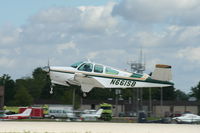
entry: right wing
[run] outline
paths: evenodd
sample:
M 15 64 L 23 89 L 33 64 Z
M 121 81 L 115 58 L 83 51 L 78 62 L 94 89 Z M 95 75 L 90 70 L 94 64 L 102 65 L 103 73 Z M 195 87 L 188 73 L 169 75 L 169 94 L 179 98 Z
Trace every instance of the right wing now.
M 76 73 L 74 77 L 74 80 L 78 82 L 79 82 L 80 86 L 81 86 L 81 90 L 84 92 L 88 92 L 92 90 L 92 88 L 96 87 L 103 88 L 104 88 L 104 86 L 94 78 L 90 76 L 80 73 Z

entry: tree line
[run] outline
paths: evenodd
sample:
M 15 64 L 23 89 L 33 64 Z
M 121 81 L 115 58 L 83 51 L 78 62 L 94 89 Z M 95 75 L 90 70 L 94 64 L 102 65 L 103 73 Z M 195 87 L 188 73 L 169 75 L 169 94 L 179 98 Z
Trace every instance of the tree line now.
M 0 77 L 0 85 L 3 85 L 5 89 L 5 94 L 4 99 L 6 107 L 7 106 L 28 106 L 33 104 L 41 100 L 58 101 L 59 103 L 66 104 L 72 104 L 73 94 L 74 89 L 76 89 L 75 94 L 76 103 L 74 104 L 78 107 L 79 106 L 81 97 L 84 98 L 80 88 L 75 86 L 69 87 L 57 85 L 54 86 L 54 93 L 52 94 L 49 93 L 51 85 L 50 79 L 46 72 L 43 71 L 42 68 L 39 67 L 35 69 L 34 70 L 31 77 L 24 77 L 19 79 L 13 80 L 8 74 L 4 74 L 4 75 Z M 172 87 L 163 88 L 163 100 L 179 100 L 184 101 L 188 100 L 189 97 L 196 97 L 199 101 L 200 99 L 200 81 L 196 86 L 191 88 L 191 93 L 187 94 L 180 90 L 176 89 Z M 104 101 L 110 99 L 114 99 L 116 98 L 115 89 L 107 89 L 95 88 L 90 92 L 88 94 L 86 98 L 85 96 L 85 99 L 92 100 L 99 100 Z M 136 91 L 136 89 L 121 89 L 120 99 L 121 98 L 127 100 L 134 97 L 134 91 Z M 151 95 L 152 99 L 156 100 L 160 100 L 160 94 L 161 89 L 157 88 L 151 88 Z M 148 100 L 149 98 L 149 89 L 142 89 L 142 96 L 144 100 Z

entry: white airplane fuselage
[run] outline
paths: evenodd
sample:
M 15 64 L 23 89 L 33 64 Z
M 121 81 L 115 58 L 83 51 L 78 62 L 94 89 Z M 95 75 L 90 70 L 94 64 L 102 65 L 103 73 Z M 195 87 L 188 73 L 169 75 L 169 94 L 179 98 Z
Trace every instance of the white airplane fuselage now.
M 173 120 L 174 120 L 178 123 L 196 123 L 200 122 L 200 116 L 193 114 L 185 114 L 183 115 L 178 117 L 174 117 Z
M 124 71 L 110 67 L 90 62 L 82 62 L 78 64 L 76 65 L 78 66 L 64 67 L 59 67 L 49 66 L 49 69 L 45 68 L 44 70 L 48 71 L 50 76 L 51 82 L 51 83 L 56 84 L 67 86 L 75 85 L 80 86 L 83 92 L 88 92 L 93 88 L 97 87 L 102 88 L 133 88 L 154 87 L 164 87 L 171 86 L 174 84 L 168 81 L 164 81 L 152 79 L 149 75 L 146 74 L 142 74 L 132 73 Z M 89 69 L 84 68 L 85 66 L 90 67 Z
M 27 108 L 25 111 L 19 114 L 15 114 L 9 115 L 4 114 L 4 116 L 0 117 L 0 119 L 5 120 L 10 120 L 23 119 L 29 118 L 32 110 L 31 108 Z

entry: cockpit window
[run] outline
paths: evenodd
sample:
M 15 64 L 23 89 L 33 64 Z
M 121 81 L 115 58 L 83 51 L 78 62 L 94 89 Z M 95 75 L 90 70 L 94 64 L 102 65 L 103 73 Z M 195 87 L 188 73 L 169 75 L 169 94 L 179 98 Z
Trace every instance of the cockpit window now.
M 93 64 L 89 63 L 85 63 L 81 65 L 78 69 L 78 70 L 83 71 L 92 72 L 93 66 Z
M 99 73 L 103 73 L 103 66 L 101 65 L 95 65 L 94 68 L 94 72 Z
M 105 73 L 107 74 L 118 75 L 119 72 L 111 68 L 107 67 L 106 68 Z
M 72 63 L 71 67 L 76 68 L 82 63 L 84 62 L 78 62 L 73 64 Z

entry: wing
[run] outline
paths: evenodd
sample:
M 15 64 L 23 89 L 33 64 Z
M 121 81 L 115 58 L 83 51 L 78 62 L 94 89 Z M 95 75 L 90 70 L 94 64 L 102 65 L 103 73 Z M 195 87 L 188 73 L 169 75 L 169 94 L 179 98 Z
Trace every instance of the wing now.
M 94 78 L 90 76 L 80 73 L 76 73 L 74 77 L 74 80 L 78 82 L 79 82 L 80 86 L 81 86 L 81 90 L 84 92 L 88 92 L 92 90 L 92 88 L 96 87 L 103 88 L 104 88 L 104 86 Z

